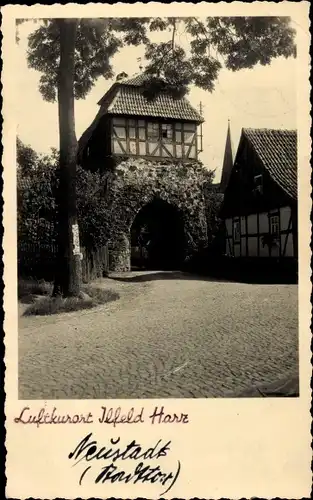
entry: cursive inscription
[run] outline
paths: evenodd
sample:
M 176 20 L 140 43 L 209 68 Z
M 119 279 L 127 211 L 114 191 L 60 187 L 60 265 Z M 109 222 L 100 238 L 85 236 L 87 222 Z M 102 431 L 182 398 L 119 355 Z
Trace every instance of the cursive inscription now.
M 127 413 L 123 413 L 121 407 L 115 408 L 117 409 L 104 407 L 102 405 L 102 414 L 99 419 L 98 418 L 99 423 L 111 424 L 115 427 L 117 424 L 128 423 L 126 424 L 140 423 L 144 423 L 144 408 L 142 407 L 140 411 L 136 411 L 133 406 Z M 151 414 L 149 415 L 150 423 L 153 424 L 180 423 L 183 424 L 189 423 L 188 414 L 184 413 L 166 413 L 164 406 L 160 407 L 156 406 Z
M 145 415 L 145 408 L 136 409 L 132 406 L 128 411 L 124 411 L 121 407 L 111 408 L 101 406 L 101 410 L 96 419 L 100 424 L 108 424 L 115 427 L 119 424 L 141 424 L 148 420 L 152 425 L 161 424 L 189 424 L 189 418 L 187 413 L 168 413 L 163 406 L 155 406 L 154 410 Z M 83 414 L 59 414 L 55 406 L 50 412 L 45 406 L 36 412 L 32 412 L 29 406 L 23 408 L 18 416 L 14 418 L 14 422 L 20 424 L 34 424 L 38 427 L 45 424 L 90 424 L 94 422 L 94 415 L 90 412 Z
M 117 424 L 124 423 L 132 424 L 133 423 L 144 423 L 143 415 L 144 410 L 143 406 L 139 412 L 135 412 L 134 406 L 129 410 L 127 414 L 122 414 L 122 409 L 119 407 L 115 409 L 111 408 L 107 409 L 108 408 L 102 406 L 102 416 L 98 419 L 100 424 L 104 423 L 111 424 L 115 427 Z
M 14 418 L 14 423 L 29 424 L 34 424 L 38 427 L 43 424 L 75 424 L 86 423 L 88 424 L 93 423 L 93 418 L 90 412 L 84 415 L 82 414 L 69 414 L 61 415 L 57 414 L 57 410 L 55 406 L 50 414 L 45 408 L 41 408 L 38 413 L 34 415 L 30 413 L 30 407 L 24 407 L 20 413 L 19 417 Z
M 178 460 L 176 471 L 165 471 L 159 464 L 155 462 L 165 458 L 170 450 L 171 441 L 168 441 L 163 444 L 161 439 L 156 442 L 153 446 L 146 448 L 139 443 L 133 440 L 125 446 L 120 443 L 120 437 L 115 439 L 111 438 L 106 446 L 99 445 L 97 441 L 92 438 L 92 433 L 88 433 L 78 444 L 73 451 L 69 453 L 68 458 L 75 461 L 74 466 L 83 461 L 87 465 L 81 474 L 79 484 L 81 485 L 86 476 L 91 476 L 95 484 L 109 482 L 113 483 L 118 482 L 131 483 L 135 484 L 139 482 L 153 484 L 158 483 L 167 488 L 160 494 L 163 495 L 169 491 L 175 483 L 180 473 L 181 466 Z M 92 474 L 94 465 L 102 462 L 110 461 L 98 469 Z M 129 468 L 126 465 L 134 463 L 133 467 Z M 121 466 L 119 462 L 126 462 L 125 466 Z

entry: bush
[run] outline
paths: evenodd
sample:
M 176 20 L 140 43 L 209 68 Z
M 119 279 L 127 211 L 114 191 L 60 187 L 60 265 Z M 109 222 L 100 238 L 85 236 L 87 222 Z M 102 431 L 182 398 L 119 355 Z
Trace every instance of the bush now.
M 24 316 L 39 315 L 49 315 L 77 311 L 84 309 L 89 309 L 119 299 L 119 294 L 109 289 L 94 288 L 89 286 L 90 287 L 83 287 L 84 292 L 81 297 L 73 297 L 63 298 L 59 296 L 57 297 L 44 297 L 34 301 L 24 312 Z
M 39 281 L 31 279 L 29 280 L 19 279 L 18 284 L 18 299 L 23 302 L 27 301 L 25 302 L 34 301 L 32 296 L 37 295 L 41 295 L 46 296 L 51 295 L 52 291 L 52 283 L 41 280 Z

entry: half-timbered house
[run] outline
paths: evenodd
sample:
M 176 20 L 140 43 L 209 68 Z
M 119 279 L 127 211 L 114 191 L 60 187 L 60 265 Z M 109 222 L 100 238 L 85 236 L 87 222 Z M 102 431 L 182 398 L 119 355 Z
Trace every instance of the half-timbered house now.
M 100 107 L 99 112 L 90 126 L 84 133 L 79 142 L 79 150 L 78 159 L 79 163 L 88 169 L 93 170 L 100 168 L 105 158 L 115 156 L 127 156 L 144 157 L 148 159 L 167 159 L 183 161 L 196 161 L 198 156 L 197 127 L 203 120 L 199 113 L 194 109 L 186 98 L 176 99 L 164 93 L 152 100 L 148 100 L 144 94 L 145 74 L 140 74 L 132 78 L 115 82 L 98 103 Z
M 226 232 L 226 254 L 235 257 L 254 257 L 297 258 L 297 131 L 285 130 L 253 129 L 243 128 L 237 152 L 225 193 L 221 216 L 225 220 Z

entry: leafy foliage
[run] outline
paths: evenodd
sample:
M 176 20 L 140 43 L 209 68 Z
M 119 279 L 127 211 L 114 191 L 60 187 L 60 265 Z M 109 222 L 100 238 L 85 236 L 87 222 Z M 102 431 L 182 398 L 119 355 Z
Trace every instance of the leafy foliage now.
M 295 38 L 295 31 L 290 24 L 290 18 L 286 17 L 213 17 L 205 19 L 185 18 L 180 21 L 166 20 L 157 22 L 163 27 L 173 24 L 173 32 L 172 41 L 164 44 L 148 44 L 146 48 L 146 58 L 149 62 L 146 71 L 155 78 L 162 80 L 168 84 L 169 92 L 176 85 L 172 96 L 177 97 L 177 87 L 181 91 L 179 97 L 187 93 L 189 85 L 193 84 L 200 88 L 210 91 L 214 91 L 214 84 L 223 65 L 228 69 L 235 71 L 246 68 L 253 68 L 256 64 L 269 65 L 272 59 L 281 56 L 288 57 L 296 55 Z M 184 33 L 187 33 L 190 39 L 190 50 L 189 54 L 175 43 L 175 32 L 178 23 L 184 25 Z M 154 82 L 150 90 L 156 93 L 162 91 L 162 83 L 157 89 Z
M 92 88 L 96 79 L 101 75 L 107 78 L 111 78 L 113 74 L 110 58 L 115 54 L 123 43 L 112 33 L 108 24 L 104 22 L 101 31 L 98 24 L 91 23 L 83 19 L 79 24 L 77 32 L 75 56 L 75 73 L 74 94 L 76 98 L 84 98 Z M 45 100 L 52 102 L 56 100 L 56 92 L 58 75 L 59 55 L 59 28 L 56 20 L 44 20 L 42 25 L 33 32 L 29 37 L 28 62 L 30 67 L 41 72 L 39 89 Z
M 175 98 L 180 98 L 188 92 L 188 87 L 193 84 L 210 92 L 214 90 L 214 84 L 223 66 L 233 71 L 253 67 L 257 64 L 266 65 L 274 58 L 282 56 L 287 57 L 296 56 L 295 33 L 288 17 L 257 17 L 159 18 L 116 18 L 80 19 L 78 25 L 75 56 L 75 73 L 74 94 L 77 99 L 85 98 L 99 76 L 109 79 L 113 77 L 112 58 L 124 45 L 145 46 L 146 72 L 152 79 L 145 90 L 147 99 L 152 99 L 161 92 L 168 92 Z M 29 37 L 28 65 L 42 73 L 40 80 L 40 92 L 47 101 L 55 102 L 59 59 L 59 29 L 56 19 L 42 19 L 38 28 Z M 156 31 L 168 33 L 169 40 L 158 43 L 151 43 L 151 33 Z M 182 34 L 187 36 L 189 41 L 189 50 L 185 50 L 179 43 Z M 19 19 L 17 24 L 24 21 Z
M 18 236 L 24 243 L 33 244 L 39 243 L 43 246 L 49 246 L 55 242 L 56 235 L 55 232 L 56 200 L 56 192 L 58 183 L 57 176 L 58 154 L 54 149 L 51 155 L 39 155 L 29 146 L 25 146 L 20 139 L 17 139 L 17 205 L 18 227 Z

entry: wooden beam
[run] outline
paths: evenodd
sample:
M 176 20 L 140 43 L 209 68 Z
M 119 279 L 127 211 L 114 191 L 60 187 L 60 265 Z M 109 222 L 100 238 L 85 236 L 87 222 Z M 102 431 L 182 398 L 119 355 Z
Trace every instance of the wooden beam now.
M 291 229 L 292 219 L 292 215 L 290 214 L 289 222 L 288 223 L 288 227 L 286 235 L 284 247 L 282 256 L 285 256 L 286 252 L 288 237 L 289 239 L 289 234 L 293 233 L 292 232 Z

